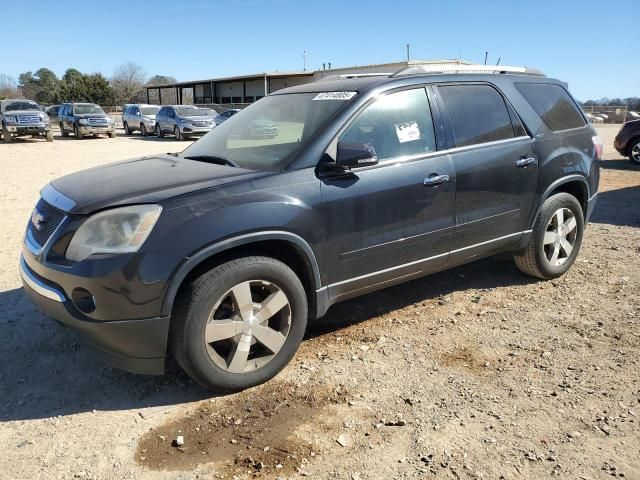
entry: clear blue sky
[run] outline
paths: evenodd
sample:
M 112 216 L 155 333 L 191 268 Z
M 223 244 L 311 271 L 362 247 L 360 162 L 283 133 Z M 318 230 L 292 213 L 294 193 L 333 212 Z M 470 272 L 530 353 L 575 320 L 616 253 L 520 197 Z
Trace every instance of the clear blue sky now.
M 640 96 L 640 29 L 636 26 L 640 12 L 640 0 L 475 1 L 365 0 L 223 0 L 137 1 L 1 0 L 3 49 L 0 55 L 0 71 L 16 78 L 22 72 L 47 67 L 60 75 L 70 66 L 87 73 L 99 71 L 109 76 L 115 66 L 130 60 L 141 64 L 149 75 L 162 74 L 185 80 L 267 71 L 302 70 L 302 52 L 306 49 L 308 69 L 320 68 L 324 61 L 336 67 L 404 60 L 406 43 L 411 43 L 411 59 L 461 58 L 482 63 L 485 50 L 489 51 L 489 61 L 494 64 L 500 55 L 502 64 L 536 66 L 551 76 L 567 81 L 574 95 L 582 101 L 590 98 Z

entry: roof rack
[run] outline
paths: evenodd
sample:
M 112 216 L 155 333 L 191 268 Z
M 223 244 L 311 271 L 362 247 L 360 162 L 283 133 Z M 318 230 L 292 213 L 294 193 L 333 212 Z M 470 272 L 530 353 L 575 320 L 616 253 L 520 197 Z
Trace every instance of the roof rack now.
M 514 66 L 471 64 L 453 64 L 449 65 L 417 65 L 403 69 L 390 76 L 397 77 L 428 74 L 518 74 L 525 75 L 546 76 L 543 72 L 534 68 Z
M 386 73 L 351 73 L 331 75 L 323 77 L 316 81 L 329 81 L 345 79 L 362 78 L 383 76 L 388 77 L 392 75 L 391 71 Z

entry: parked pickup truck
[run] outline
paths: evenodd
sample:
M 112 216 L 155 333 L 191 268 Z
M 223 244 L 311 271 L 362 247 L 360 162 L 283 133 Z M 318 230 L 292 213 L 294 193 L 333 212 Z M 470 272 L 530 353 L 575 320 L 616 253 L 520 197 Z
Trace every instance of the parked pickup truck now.
M 14 137 L 25 136 L 31 136 L 35 138 L 44 136 L 48 142 L 53 142 L 53 134 L 48 116 L 43 110 L 41 106 L 35 102 L 24 99 L 8 99 L 0 101 L 1 137 L 8 143 L 12 142 Z

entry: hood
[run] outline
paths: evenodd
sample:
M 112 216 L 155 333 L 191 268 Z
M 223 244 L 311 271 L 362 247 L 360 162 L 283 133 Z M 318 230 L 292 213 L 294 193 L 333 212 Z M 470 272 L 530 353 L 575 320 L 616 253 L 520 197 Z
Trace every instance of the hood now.
M 88 114 L 73 114 L 74 117 L 81 118 L 104 118 L 109 117 L 109 115 L 105 113 L 92 113 Z
M 189 121 L 212 121 L 215 117 L 211 115 L 208 115 L 204 116 L 200 115 L 198 116 L 182 116 L 178 117 Z
M 38 110 L 12 110 L 8 111 L 2 112 L 2 115 L 12 116 L 15 115 L 35 115 L 44 114 L 46 117 L 46 113 L 43 112 Z
M 93 168 L 62 177 L 51 182 L 55 189 L 72 199 L 76 204 L 69 213 L 85 214 L 108 207 L 138 203 L 156 203 L 172 197 L 202 189 L 243 179 L 266 175 L 261 172 L 179 158 L 169 155 L 161 155 L 141 158 Z

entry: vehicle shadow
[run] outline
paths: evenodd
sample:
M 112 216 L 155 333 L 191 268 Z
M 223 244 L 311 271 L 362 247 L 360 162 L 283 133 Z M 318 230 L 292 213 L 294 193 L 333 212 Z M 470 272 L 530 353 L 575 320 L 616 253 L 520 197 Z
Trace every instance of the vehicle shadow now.
M 602 169 L 619 170 L 636 170 L 634 171 L 640 170 L 640 164 L 636 163 L 633 163 L 627 159 L 613 159 L 611 160 L 605 160 L 601 161 L 600 165 Z
M 640 185 L 633 186 L 614 190 L 603 191 L 598 194 L 597 204 L 590 220 L 591 223 L 596 223 L 623 226 L 640 227 L 640 209 L 637 208 L 640 203 Z

